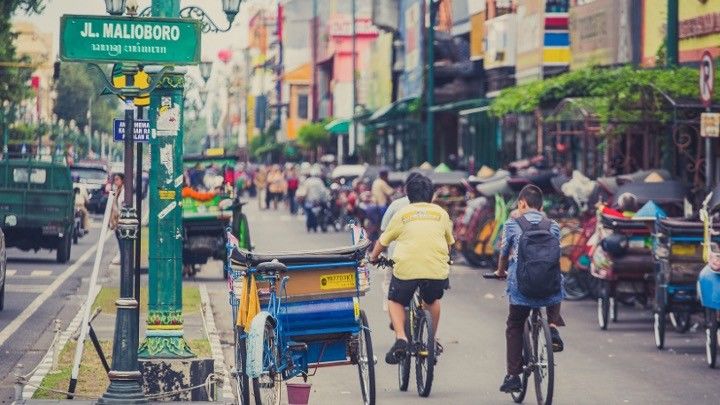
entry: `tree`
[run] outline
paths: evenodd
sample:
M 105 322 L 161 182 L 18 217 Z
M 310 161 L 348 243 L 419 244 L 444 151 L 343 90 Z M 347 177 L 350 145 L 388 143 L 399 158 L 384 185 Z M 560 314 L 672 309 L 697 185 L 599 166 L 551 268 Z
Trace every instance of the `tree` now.
M 94 86 L 93 74 L 86 70 L 85 64 L 73 63 L 62 63 L 60 77 L 57 83 L 57 101 L 54 108 L 54 113 L 60 118 L 68 122 L 73 119 L 79 128 L 83 128 L 88 125 L 88 109 L 92 103 L 92 130 L 101 132 L 112 133 L 113 125 L 113 119 L 119 116 L 118 112 L 119 100 L 115 95 L 108 95 L 98 96 Z M 87 147 L 87 137 L 79 132 L 68 133 L 69 141 L 75 144 L 81 154 Z
M 28 62 L 28 58 L 18 59 L 16 56 L 16 50 L 14 44 L 14 40 L 16 36 L 12 31 L 11 19 L 14 14 L 19 11 L 28 15 L 40 13 L 44 8 L 44 0 L 2 0 L 0 3 L 0 41 L 3 45 L 0 48 L 0 94 L 2 98 L 16 104 L 26 98 L 30 95 L 30 90 L 26 83 L 30 78 L 32 72 L 29 68 L 6 66 L 15 62 Z
M 299 130 L 297 140 L 298 145 L 302 148 L 308 150 L 314 150 L 321 146 L 325 146 L 329 142 L 330 138 L 329 132 L 325 129 L 326 121 L 309 123 L 302 126 Z

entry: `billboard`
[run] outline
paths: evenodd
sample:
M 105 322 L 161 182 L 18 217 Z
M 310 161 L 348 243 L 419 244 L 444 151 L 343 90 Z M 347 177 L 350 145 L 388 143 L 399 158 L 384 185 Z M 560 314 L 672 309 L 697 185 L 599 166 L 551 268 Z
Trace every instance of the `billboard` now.
M 478 13 L 470 16 L 470 60 L 478 60 L 483 58 L 484 54 L 485 28 L 485 22 L 486 14 L 484 10 Z
M 592 65 L 612 65 L 632 62 L 632 46 L 630 8 L 630 0 L 595 0 L 597 1 L 580 6 L 572 7 L 569 14 L 571 53 L 571 69 L 577 69 Z
M 687 63 L 696 62 L 700 60 L 704 51 L 708 49 L 714 57 L 720 56 L 720 1 L 714 0 L 712 1 L 679 1 L 679 22 L 678 26 L 679 46 L 679 59 L 680 63 Z
M 641 65 L 644 67 L 652 67 L 656 66 L 656 59 L 658 54 L 664 46 L 666 34 L 667 18 L 667 2 L 657 2 L 654 0 L 642 0 L 642 18 Z
M 512 67 L 515 65 L 516 43 L 516 14 L 506 14 L 502 16 L 487 20 L 485 23 L 485 47 L 484 66 L 486 70 L 491 69 L 505 67 Z
M 518 28 L 517 37 L 516 76 L 519 84 L 523 81 L 529 81 L 542 78 L 543 53 L 544 49 L 543 37 L 544 31 L 544 0 L 521 0 L 518 2 L 517 15 L 517 24 Z
M 398 31 L 399 27 L 399 15 L 398 13 L 400 0 L 372 0 L 372 9 L 371 14 L 372 22 L 375 26 L 387 31 L 392 31 L 390 32 Z
M 423 9 L 421 0 L 401 0 L 401 17 L 400 21 L 401 35 L 404 42 L 405 60 L 405 68 L 400 79 L 400 97 L 418 97 L 422 94 L 423 80 L 423 70 L 422 59 L 423 51 L 422 47 L 423 41 Z

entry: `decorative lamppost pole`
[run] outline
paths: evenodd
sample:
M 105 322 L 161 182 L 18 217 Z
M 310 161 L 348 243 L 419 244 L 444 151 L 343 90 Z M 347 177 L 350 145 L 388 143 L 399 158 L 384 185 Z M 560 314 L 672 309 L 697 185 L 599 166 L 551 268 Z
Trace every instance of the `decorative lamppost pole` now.
M 426 94 L 426 141 L 427 161 L 432 165 L 435 159 L 434 152 L 434 114 L 432 110 L 434 103 L 435 80 L 434 63 L 434 58 L 435 26 L 440 0 L 431 0 L 429 10 L 429 21 L 427 45 L 427 69 Z
M 151 94 L 149 117 L 152 136 L 150 142 L 151 149 L 149 227 L 149 240 L 153 241 L 149 246 L 149 293 L 146 337 L 139 350 L 139 358 L 185 358 L 194 357 L 184 338 L 182 306 L 182 238 L 183 232 L 181 203 L 183 140 L 183 93 L 185 81 L 185 70 L 176 69 L 163 75 L 157 88 Z M 180 9 L 180 0 L 153 0 L 151 7 L 142 11 L 139 15 L 167 18 L 193 18 L 202 22 L 202 33 L 229 31 L 240 6 L 241 0 L 222 0 L 222 6 L 228 21 L 228 28 L 220 29 L 201 8 L 192 6 Z M 152 76 L 157 75 L 157 68 L 146 67 L 145 71 Z

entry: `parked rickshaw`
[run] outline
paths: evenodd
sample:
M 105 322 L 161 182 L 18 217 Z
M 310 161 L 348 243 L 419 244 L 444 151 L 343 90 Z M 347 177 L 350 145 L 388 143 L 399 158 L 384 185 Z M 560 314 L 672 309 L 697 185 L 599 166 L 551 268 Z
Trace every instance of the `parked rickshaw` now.
M 696 280 L 705 263 L 702 252 L 703 232 L 703 223 L 699 220 L 671 218 L 659 218 L 655 225 L 653 253 L 656 262 L 655 291 L 654 334 L 657 349 L 663 349 L 665 345 L 666 320 L 669 316 L 671 322 L 678 332 L 685 333 L 691 326 L 691 316 L 702 309 L 697 299 Z
M 715 368 L 716 364 L 720 323 L 720 246 L 720 233 L 717 229 L 720 225 L 718 214 L 720 210 L 720 186 L 707 196 L 700 211 L 700 216 L 703 223 L 703 257 L 706 264 L 700 273 L 697 281 L 698 297 L 705 312 L 706 334 L 706 360 L 709 368 Z
M 238 398 L 242 404 L 248 404 L 252 389 L 256 404 L 279 404 L 283 381 L 299 376 L 305 380 L 316 373 L 319 367 L 357 364 L 363 403 L 375 404 L 375 360 L 367 317 L 360 307 L 359 298 L 369 290 L 369 275 L 364 258 L 370 243 L 358 227 L 353 227 L 356 243 L 348 248 L 291 253 L 261 254 L 237 248 L 237 241 L 229 234 L 228 255 L 232 264 L 228 264 L 230 297 L 235 333 L 235 367 L 232 373 L 237 383 Z
M 634 207 L 623 207 L 632 211 L 642 208 L 640 212 L 630 216 L 608 207 L 599 210 L 598 237 L 601 241 L 600 246 L 596 247 L 593 254 L 592 275 L 602 280 L 598 302 L 598 322 L 601 329 L 607 329 L 609 320 L 618 321 L 618 302 L 637 302 L 645 306 L 654 293 L 654 281 L 655 265 L 652 254 L 652 227 L 656 220 L 656 212 L 648 215 L 642 212 L 650 200 L 669 216 L 680 216 L 685 199 L 686 191 L 684 185 L 676 181 L 664 181 L 653 183 L 639 182 L 629 183 L 619 187 L 612 200 L 612 207 L 618 207 L 632 200 Z

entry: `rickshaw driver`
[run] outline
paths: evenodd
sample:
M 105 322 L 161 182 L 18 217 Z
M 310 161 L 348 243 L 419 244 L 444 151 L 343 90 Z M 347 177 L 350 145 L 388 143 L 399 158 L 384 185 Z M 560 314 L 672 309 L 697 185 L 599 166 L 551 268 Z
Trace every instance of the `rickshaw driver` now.
M 420 288 L 424 306 L 431 314 L 436 337 L 441 309 L 440 301 L 448 284 L 450 247 L 455 243 L 452 233 L 452 224 L 447 213 L 442 207 L 431 203 L 433 191 L 432 183 L 426 176 L 415 176 L 406 183 L 406 191 L 410 204 L 400 210 L 393 216 L 387 229 L 376 243 L 370 258 L 370 262 L 375 262 L 383 251 L 395 240 L 396 244 L 392 259 L 395 263 L 388 293 L 388 307 L 396 339 L 395 343 L 386 355 L 385 359 L 388 364 L 397 364 L 406 353 L 408 345 L 408 339 L 405 333 L 405 309 L 410 303 L 416 289 Z

